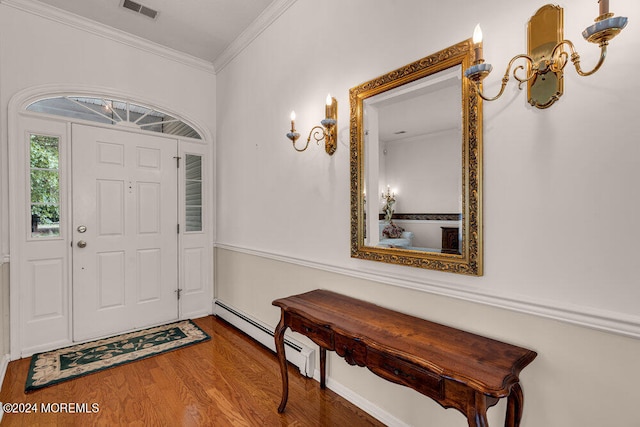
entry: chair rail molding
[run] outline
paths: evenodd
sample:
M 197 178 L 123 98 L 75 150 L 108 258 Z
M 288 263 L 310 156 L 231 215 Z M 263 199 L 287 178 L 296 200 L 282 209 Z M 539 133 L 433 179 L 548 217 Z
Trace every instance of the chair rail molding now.
M 633 338 L 640 339 L 640 317 L 612 311 L 577 305 L 565 304 L 550 301 L 531 298 L 518 299 L 507 296 L 499 296 L 478 292 L 476 287 L 472 288 L 458 283 L 418 278 L 403 274 L 389 268 L 379 267 L 375 269 L 369 268 L 366 271 L 348 267 L 344 267 L 257 249 L 227 244 L 217 242 L 215 248 L 311 268 L 407 289 L 416 290 L 432 294 L 485 305 L 554 320 Z

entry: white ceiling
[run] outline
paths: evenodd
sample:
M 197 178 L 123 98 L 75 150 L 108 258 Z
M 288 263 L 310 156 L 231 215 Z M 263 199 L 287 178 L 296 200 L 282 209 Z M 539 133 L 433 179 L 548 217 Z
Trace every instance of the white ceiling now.
M 374 96 L 365 100 L 365 104 L 375 106 L 378 111 L 378 127 L 379 139 L 384 142 L 399 142 L 413 139 L 420 136 L 430 135 L 442 132 L 456 130 L 460 131 L 462 126 L 461 105 L 462 96 L 461 85 L 462 67 L 459 65 Z
M 159 12 L 155 20 L 121 7 L 123 0 L 39 0 L 40 2 L 100 23 L 212 63 L 265 10 L 275 0 L 133 0 L 140 4 Z

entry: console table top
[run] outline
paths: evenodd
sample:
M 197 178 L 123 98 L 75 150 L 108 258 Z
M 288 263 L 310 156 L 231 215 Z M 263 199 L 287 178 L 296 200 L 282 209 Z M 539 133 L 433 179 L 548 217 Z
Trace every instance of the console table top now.
M 513 385 L 519 382 L 519 372 L 537 356 L 537 352 L 402 313 L 360 300 L 326 290 L 315 290 L 310 292 L 275 300 L 272 304 L 286 311 L 304 316 L 337 332 L 363 342 L 370 347 L 409 361 L 438 375 L 464 384 L 480 393 L 497 398 L 508 396 Z

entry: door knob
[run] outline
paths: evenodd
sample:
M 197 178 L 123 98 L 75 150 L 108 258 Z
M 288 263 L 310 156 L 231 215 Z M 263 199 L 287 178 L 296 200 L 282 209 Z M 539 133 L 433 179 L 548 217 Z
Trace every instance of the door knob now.
M 77 242 L 77 246 L 80 248 L 84 248 L 88 245 L 87 244 L 85 241 L 81 240 Z

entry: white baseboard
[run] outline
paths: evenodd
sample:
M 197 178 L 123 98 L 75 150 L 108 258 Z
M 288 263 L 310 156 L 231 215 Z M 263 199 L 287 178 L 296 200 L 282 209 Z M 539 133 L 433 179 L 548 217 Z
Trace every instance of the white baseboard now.
M 387 426 L 392 427 L 410 427 L 410 425 L 405 423 L 388 412 L 384 410 L 340 383 L 330 378 L 326 378 L 326 386 L 349 402 L 361 409 Z M 314 376 L 319 382 L 319 371 L 317 370 Z
M 274 330 L 267 325 L 255 319 L 235 308 L 219 300 L 214 300 L 213 313 L 242 331 L 275 353 Z M 309 347 L 289 337 L 285 337 L 285 353 L 288 361 L 292 363 L 298 367 L 302 375 L 311 377 L 315 370 L 315 351 Z
M 4 379 L 8 365 L 8 364 L 11 359 L 9 354 L 5 354 L 0 362 L 0 389 L 4 383 Z M 4 412 L 0 406 L 0 423 L 2 420 Z
M 8 364 L 11 360 L 10 356 L 9 354 L 5 354 L 0 362 L 0 387 L 2 386 L 8 365 Z
M 252 318 L 248 315 L 219 300 L 214 300 L 213 314 L 223 319 L 247 334 L 260 343 L 275 352 L 274 330 L 268 326 Z M 409 427 L 408 425 L 335 380 L 327 378 L 326 386 L 345 399 L 366 412 L 386 425 L 392 427 Z M 320 378 L 319 369 L 315 369 L 315 351 L 308 347 L 286 336 L 285 343 L 287 359 L 299 368 L 301 373 L 308 377 L 312 377 L 319 382 Z

